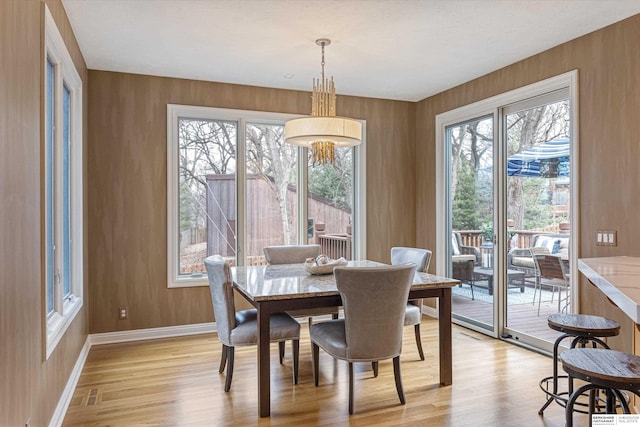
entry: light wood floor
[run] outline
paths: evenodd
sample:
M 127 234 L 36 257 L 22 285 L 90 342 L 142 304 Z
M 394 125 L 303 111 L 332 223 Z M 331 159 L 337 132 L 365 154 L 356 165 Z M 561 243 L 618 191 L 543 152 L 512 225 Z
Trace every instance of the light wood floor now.
M 320 425 L 387 426 L 413 425 L 432 426 L 564 426 L 564 409 L 553 403 L 542 418 L 537 413 L 545 398 L 538 386 L 540 378 L 551 374 L 552 362 L 550 358 L 456 326 L 453 330 L 453 386 L 439 387 L 438 380 L 437 322 L 424 317 L 422 327 L 426 361 L 418 360 L 412 328 L 405 328 L 401 365 L 407 405 L 400 405 L 396 394 L 391 361 L 380 362 L 380 377 L 373 378 L 369 363 L 356 365 L 355 414 L 348 416 L 348 376 L 346 362 L 336 361 L 320 350 L 320 387 L 313 387 L 310 347 L 307 327 L 303 324 L 300 351 L 300 377 L 298 386 L 292 386 L 291 351 L 288 344 L 284 365 L 278 365 L 277 346 L 272 346 L 272 394 L 271 417 L 262 419 L 257 417 L 256 347 L 237 348 L 232 388 L 228 394 L 223 391 L 225 375 L 218 373 L 221 346 L 213 334 L 92 347 L 64 422 L 65 426 L 90 425 L 96 426 L 151 425 L 174 426 L 234 426 L 273 425 L 296 426 Z M 576 416 L 576 425 L 587 425 L 586 416 Z

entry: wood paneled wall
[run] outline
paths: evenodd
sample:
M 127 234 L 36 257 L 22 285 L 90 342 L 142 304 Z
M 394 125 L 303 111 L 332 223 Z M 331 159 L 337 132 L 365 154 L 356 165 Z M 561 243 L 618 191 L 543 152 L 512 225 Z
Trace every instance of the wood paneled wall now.
M 416 113 L 416 159 L 422 166 L 416 170 L 417 188 L 417 212 L 433 212 L 432 206 L 435 199 L 435 116 L 440 113 L 575 69 L 579 72 L 579 160 L 580 200 L 578 210 L 580 221 L 579 257 L 592 257 L 622 255 L 640 256 L 640 214 L 638 216 L 640 187 L 640 138 L 638 134 L 637 123 L 640 116 L 640 50 L 637 45 L 640 38 L 640 14 L 566 43 L 477 79 L 419 102 Z M 416 241 L 418 246 L 435 247 L 435 216 L 426 214 L 423 219 L 418 221 Z M 600 295 L 581 279 L 580 310 L 586 313 L 598 313 L 604 301 Z M 596 229 L 618 230 L 618 247 L 595 246 Z
M 44 0 L 5 0 L 0 2 L 0 91 L 0 206 L 0 380 L 0 426 L 23 425 L 29 420 L 33 426 L 43 426 L 48 424 L 87 336 L 88 326 L 86 303 L 49 359 L 45 361 L 43 316 L 44 302 L 42 255 L 41 211 L 42 161 L 42 105 L 41 101 L 43 72 Z M 86 89 L 87 70 L 60 0 L 46 0 L 47 4 L 77 67 Z
M 167 289 L 166 130 L 167 103 L 289 113 L 310 114 L 310 93 L 294 91 L 91 70 L 89 74 L 90 87 L 89 104 L 90 144 L 88 148 L 89 234 L 90 329 L 92 333 L 208 322 L 214 320 L 208 287 Z M 414 143 L 415 103 L 337 96 L 338 114 L 367 120 L 367 252 L 370 259 L 388 261 L 392 245 L 413 245 L 415 241 L 415 195 Z M 118 320 L 118 306 L 129 306 L 129 320 Z

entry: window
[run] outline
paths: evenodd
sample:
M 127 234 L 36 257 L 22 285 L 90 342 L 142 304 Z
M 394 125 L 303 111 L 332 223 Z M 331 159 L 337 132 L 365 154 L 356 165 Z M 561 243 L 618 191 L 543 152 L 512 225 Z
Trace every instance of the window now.
M 364 257 L 364 211 L 359 207 L 364 206 L 364 166 L 364 143 L 357 147 L 338 150 L 336 165 L 310 168 L 307 150 L 284 143 L 284 124 L 292 115 L 188 106 L 168 105 L 168 272 L 168 287 L 207 285 L 203 259 L 209 255 L 219 254 L 234 265 L 265 265 L 263 247 L 270 245 L 320 243 L 324 252 L 333 257 L 342 256 L 349 258 Z
M 83 272 L 82 225 L 82 83 L 48 9 L 46 9 L 44 71 L 45 75 L 44 122 L 44 248 L 45 268 L 44 281 L 45 285 L 46 347 L 46 358 L 50 355 L 82 305 Z

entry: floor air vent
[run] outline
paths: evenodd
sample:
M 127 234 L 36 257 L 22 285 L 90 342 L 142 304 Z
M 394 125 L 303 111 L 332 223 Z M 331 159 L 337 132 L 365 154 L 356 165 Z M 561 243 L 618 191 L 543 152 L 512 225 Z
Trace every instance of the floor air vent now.
M 99 389 L 97 388 L 91 388 L 89 392 L 86 402 L 86 406 L 90 406 L 96 404 L 98 400 L 98 395 Z

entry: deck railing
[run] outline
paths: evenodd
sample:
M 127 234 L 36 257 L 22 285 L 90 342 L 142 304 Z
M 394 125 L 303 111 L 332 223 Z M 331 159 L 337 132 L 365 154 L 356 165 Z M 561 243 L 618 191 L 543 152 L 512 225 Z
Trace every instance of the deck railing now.
M 541 234 L 562 233 L 564 232 L 568 233 L 568 228 L 559 226 L 558 223 L 554 225 L 537 230 L 510 230 L 513 234 L 517 235 L 516 247 L 521 248 L 527 248 L 531 247 L 531 239 L 533 235 Z M 483 241 L 483 237 L 480 230 L 460 230 L 456 232 L 460 234 L 462 241 L 462 245 L 469 246 L 480 247 Z
M 325 234 L 317 236 L 320 247 L 320 253 L 326 255 L 332 259 L 336 259 L 343 257 L 348 260 L 351 260 L 351 235 L 347 234 Z

